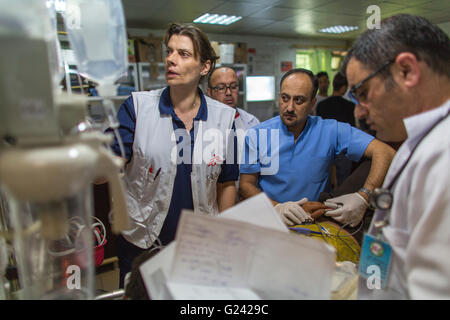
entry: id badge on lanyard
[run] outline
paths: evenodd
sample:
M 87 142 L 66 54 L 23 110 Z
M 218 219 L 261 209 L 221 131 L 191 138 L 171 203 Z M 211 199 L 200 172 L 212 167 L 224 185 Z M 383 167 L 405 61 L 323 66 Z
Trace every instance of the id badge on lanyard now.
M 388 278 L 392 257 L 392 248 L 388 243 L 375 236 L 366 233 L 363 240 L 358 273 L 363 278 L 368 279 L 368 286 L 372 286 L 372 289 L 383 289 L 387 287 Z
M 373 224 L 368 233 L 365 234 L 362 245 L 358 272 L 361 277 L 367 280 L 367 286 L 373 289 L 383 289 L 387 287 L 388 278 L 392 257 L 392 248 L 390 244 L 383 240 L 382 233 L 382 228 L 389 224 L 389 220 L 386 218 L 388 210 L 387 209 L 379 211 L 379 215 L 373 217 L 377 219 Z

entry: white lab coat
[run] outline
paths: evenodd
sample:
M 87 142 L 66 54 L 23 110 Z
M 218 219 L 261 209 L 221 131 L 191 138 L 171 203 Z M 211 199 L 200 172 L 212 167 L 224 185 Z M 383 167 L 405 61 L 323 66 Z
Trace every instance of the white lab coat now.
M 394 199 L 389 218 L 389 225 L 382 229 L 384 239 L 391 245 L 393 252 L 387 290 L 374 289 L 369 290 L 365 280 L 360 279 L 359 286 L 359 298 L 364 299 L 450 299 L 450 190 L 449 186 L 450 176 L 450 115 L 437 124 L 418 146 L 410 160 L 393 186 L 393 195 Z M 408 135 L 407 139 L 398 151 L 391 165 L 383 185 L 388 185 L 410 155 L 413 148 L 426 131 L 444 117 L 450 108 L 450 99 L 444 105 L 436 109 L 408 118 L 404 120 Z M 376 211 L 369 232 L 374 232 L 373 222 L 380 219 L 381 213 Z
M 251 128 L 260 123 L 260 122 L 255 116 L 240 108 L 236 108 L 239 114 L 239 116 L 235 120 L 237 143 L 238 162 L 241 163 L 242 159 L 242 151 L 244 147 L 245 138 L 247 130 Z M 236 188 L 236 203 L 239 202 L 239 179 L 235 182 Z
M 242 150 L 244 145 L 244 141 L 247 130 L 260 123 L 258 119 L 256 117 L 242 109 L 238 108 L 236 108 L 239 114 L 239 115 L 235 120 L 235 125 L 237 138 L 238 148 L 238 161 L 242 160 L 241 159 Z
M 125 180 L 128 210 L 130 215 L 130 229 L 121 232 L 125 239 L 137 246 L 144 249 L 151 246 L 160 232 L 169 209 L 177 167 L 177 152 L 176 140 L 171 117 L 166 115 L 161 115 L 159 111 L 159 102 L 163 89 L 150 91 L 132 93 L 133 100 L 136 116 L 135 136 L 133 146 L 133 156 L 126 168 Z M 205 96 L 207 107 L 207 121 L 194 121 L 194 127 L 198 128 L 194 149 L 191 179 L 194 209 L 196 213 L 218 214 L 218 210 L 216 194 L 216 185 L 221 169 L 220 163 L 211 165 L 209 160 L 214 156 L 219 156 L 224 162 L 228 156 L 234 154 L 229 150 L 234 147 L 229 138 L 235 114 L 235 110 L 210 98 Z M 208 133 L 218 133 L 226 140 L 222 143 L 214 144 L 209 139 Z
M 250 128 L 260 123 L 260 122 L 255 116 L 240 108 L 236 108 L 239 113 L 239 117 L 235 118 L 235 123 L 236 129 L 248 130 Z

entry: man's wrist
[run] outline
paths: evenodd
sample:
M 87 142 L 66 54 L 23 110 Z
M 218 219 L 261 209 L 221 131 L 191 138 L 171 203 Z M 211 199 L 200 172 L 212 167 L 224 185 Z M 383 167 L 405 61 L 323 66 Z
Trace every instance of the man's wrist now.
M 358 192 L 369 204 L 370 197 L 372 193 L 372 191 L 364 187 L 361 187 L 358 191 Z

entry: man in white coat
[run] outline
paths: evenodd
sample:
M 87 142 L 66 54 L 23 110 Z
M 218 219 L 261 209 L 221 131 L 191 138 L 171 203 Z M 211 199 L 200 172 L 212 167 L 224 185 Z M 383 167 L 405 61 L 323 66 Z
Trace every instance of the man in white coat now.
M 236 131 L 241 130 L 245 131 L 259 123 L 259 120 L 253 115 L 240 108 L 237 108 L 239 92 L 239 81 L 235 71 L 232 68 L 223 66 L 224 67 L 219 67 L 213 70 L 208 80 L 208 87 L 207 92 L 210 97 L 231 107 L 236 109 L 235 121 Z
M 242 109 L 237 107 L 239 94 L 239 81 L 236 73 L 231 67 L 222 66 L 214 69 L 211 73 L 208 79 L 208 87 L 207 92 L 210 97 L 236 110 L 235 119 L 235 127 L 238 146 L 237 151 L 238 153 L 237 158 L 239 162 L 241 159 L 241 154 L 244 142 L 246 131 L 252 127 L 260 123 L 260 121 L 253 115 Z M 236 181 L 236 187 L 238 190 L 239 181 Z M 237 195 L 237 201 L 239 200 Z
M 350 88 L 350 95 L 356 104 L 357 114 L 365 118 L 371 129 L 376 130 L 380 139 L 388 141 L 404 141 L 391 164 L 383 185 L 383 190 L 375 190 L 372 196 L 372 202 L 377 208 L 368 233 L 364 239 L 360 263 L 358 296 L 362 299 L 450 299 L 450 170 L 450 44 L 449 37 L 439 28 L 422 17 L 400 14 L 383 20 L 379 29 L 368 30 L 357 39 L 346 58 L 343 69 L 346 73 Z

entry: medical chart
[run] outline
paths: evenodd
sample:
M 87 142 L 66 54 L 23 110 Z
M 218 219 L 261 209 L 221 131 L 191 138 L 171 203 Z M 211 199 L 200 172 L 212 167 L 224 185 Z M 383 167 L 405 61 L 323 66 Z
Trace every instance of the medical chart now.
M 171 244 L 170 249 L 173 253 L 166 256 L 172 256 L 171 270 L 167 273 L 167 260 L 165 264 L 167 287 L 173 299 L 200 299 L 204 300 L 215 299 L 232 300 L 247 299 L 330 299 L 332 277 L 335 266 L 335 253 L 333 248 L 318 240 L 304 237 L 284 231 L 285 227 L 279 225 L 278 216 L 271 205 L 265 208 L 260 198 L 253 197 L 248 200 L 249 207 L 260 206 L 260 210 L 251 214 L 267 215 L 259 221 L 265 221 L 266 228 L 249 222 L 244 210 L 247 206 L 235 207 L 236 212 L 228 212 L 228 216 L 242 217 L 244 221 L 197 214 L 190 211 L 183 211 L 177 231 L 175 245 Z M 158 270 L 156 256 L 140 267 L 147 288 L 157 288 L 154 272 Z M 152 296 L 163 296 L 158 294 Z

